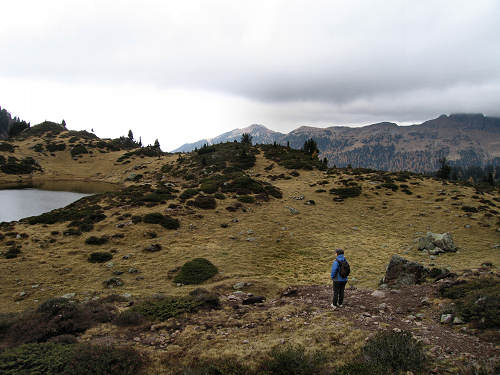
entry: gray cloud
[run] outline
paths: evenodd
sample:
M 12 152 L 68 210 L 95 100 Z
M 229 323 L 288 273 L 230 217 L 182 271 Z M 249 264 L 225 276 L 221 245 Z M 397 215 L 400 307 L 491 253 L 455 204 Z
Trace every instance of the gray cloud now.
M 500 4 L 496 1 L 338 1 L 256 1 L 250 2 L 216 1 L 165 2 L 161 1 L 77 1 L 70 3 L 53 0 L 50 7 L 37 1 L 19 1 L 10 8 L 10 20 L 0 26 L 0 78 L 45 79 L 68 84 L 74 83 L 148 85 L 163 89 L 201 90 L 244 98 L 261 103 L 275 123 L 338 121 L 350 122 L 394 118 L 401 120 L 423 119 L 432 114 L 460 111 L 475 111 L 500 116 L 498 101 L 500 89 L 500 23 Z

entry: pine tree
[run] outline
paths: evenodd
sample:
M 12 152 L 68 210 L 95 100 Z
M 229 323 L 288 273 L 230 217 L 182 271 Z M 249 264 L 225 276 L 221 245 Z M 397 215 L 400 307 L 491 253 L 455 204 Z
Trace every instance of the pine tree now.
M 156 139 L 154 143 L 154 148 L 158 148 L 159 150 L 160 146 L 158 139 Z
M 251 145 L 252 141 L 252 136 L 248 133 L 243 133 L 241 137 L 241 142 L 242 144 L 246 144 Z
M 128 138 L 131 142 L 132 140 L 133 142 L 134 138 L 132 130 L 129 130 L 128 134 Z

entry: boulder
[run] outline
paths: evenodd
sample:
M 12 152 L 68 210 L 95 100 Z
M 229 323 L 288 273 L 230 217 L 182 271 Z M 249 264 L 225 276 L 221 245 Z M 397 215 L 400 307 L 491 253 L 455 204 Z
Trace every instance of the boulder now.
M 443 233 L 441 234 L 437 233 L 427 232 L 426 236 L 419 239 L 418 244 L 418 250 L 427 250 L 432 255 L 436 255 L 443 252 L 456 252 L 457 248 L 454 243 L 452 237 L 450 233 Z
M 392 288 L 397 288 L 402 286 L 418 284 L 424 281 L 428 273 L 428 271 L 422 264 L 408 260 L 398 255 L 393 255 L 388 266 L 387 267 L 385 275 L 382 282 Z

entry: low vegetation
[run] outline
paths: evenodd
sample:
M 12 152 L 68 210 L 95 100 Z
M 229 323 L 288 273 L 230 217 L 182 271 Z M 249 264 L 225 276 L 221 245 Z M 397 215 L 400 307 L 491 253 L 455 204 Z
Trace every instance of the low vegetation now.
M 150 214 L 146 214 L 143 218 L 143 223 L 156 224 L 160 225 L 165 228 L 173 230 L 179 228 L 180 224 L 178 220 L 167 215 L 164 215 L 160 213 L 148 213 Z
M 184 264 L 181 268 L 178 274 L 174 277 L 174 282 L 184 284 L 186 285 L 191 284 L 199 284 L 211 278 L 216 275 L 218 271 L 217 267 L 208 260 L 204 258 L 196 258 Z
M 440 295 L 453 300 L 454 304 L 450 309 L 455 314 L 462 317 L 464 321 L 473 323 L 473 325 L 479 328 L 500 328 L 500 283 L 497 278 L 490 277 L 486 277 L 465 281 L 459 282 L 444 286 L 440 288 Z

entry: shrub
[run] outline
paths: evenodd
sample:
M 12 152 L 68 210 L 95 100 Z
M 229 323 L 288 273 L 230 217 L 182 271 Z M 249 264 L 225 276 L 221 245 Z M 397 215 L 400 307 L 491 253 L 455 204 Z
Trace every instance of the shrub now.
M 237 200 L 243 203 L 255 203 L 255 198 L 252 196 L 246 195 L 242 195 L 237 198 Z
M 66 145 L 63 143 L 47 143 L 46 146 L 47 151 L 52 152 L 60 151 L 64 151 L 66 149 Z
M 214 197 L 217 199 L 222 200 L 226 199 L 226 196 L 222 193 L 215 193 Z
M 0 151 L 7 152 L 14 152 L 14 146 L 13 146 L 9 143 L 4 142 L 0 142 Z
M 190 198 L 198 194 L 198 191 L 199 190 L 190 188 L 183 191 L 180 196 L 180 199 L 185 200 Z
M 135 215 L 131 217 L 131 221 L 135 224 L 142 222 L 143 220 L 142 216 L 138 215 Z
M 27 157 L 21 160 L 19 160 L 13 157 L 9 157 L 6 163 L 0 163 L 0 169 L 3 173 L 8 174 L 30 174 L 36 171 L 41 171 L 42 169 L 36 161 L 31 157 Z
M 209 279 L 214 276 L 218 273 L 218 268 L 208 260 L 204 258 L 195 258 L 182 266 L 179 272 L 174 279 L 174 282 L 188 285 L 189 284 L 199 284 Z
M 462 210 L 465 212 L 470 213 L 477 213 L 479 211 L 476 207 L 468 206 L 462 206 Z
M 200 190 L 204 192 L 204 193 L 211 194 L 215 193 L 218 189 L 218 186 L 216 182 L 214 181 L 209 181 L 202 183 L 200 187 Z
M 70 152 L 72 157 L 75 157 L 82 154 L 88 154 L 88 152 L 87 148 L 83 145 L 82 144 L 78 144 L 72 148 Z
M 140 312 L 130 309 L 127 310 L 123 311 L 114 318 L 113 323 L 114 324 L 120 326 L 132 326 L 141 324 L 144 320 L 144 317 Z
M 21 252 L 20 248 L 16 246 L 12 246 L 5 252 L 4 256 L 6 259 L 10 259 L 17 258 L 17 257 Z
M 381 187 L 389 189 L 395 192 L 396 191 L 399 189 L 399 186 L 396 184 L 392 182 L 387 182 L 380 185 Z
M 162 321 L 186 313 L 196 312 L 203 302 L 197 301 L 191 297 L 164 297 L 162 298 L 150 299 L 135 306 L 131 309 L 132 311 L 140 314 L 145 317 Z
M 353 187 L 338 188 L 334 188 L 330 189 L 330 194 L 334 194 L 338 196 L 340 198 L 345 199 L 351 197 L 356 197 L 360 195 L 362 190 L 361 191 L 361 186 L 351 186 Z
M 205 196 L 197 196 L 194 201 L 194 206 L 204 209 L 215 209 L 217 205 L 216 201 L 214 198 Z
M 111 253 L 107 252 L 94 252 L 90 254 L 88 258 L 88 261 L 92 263 L 103 263 L 108 261 L 112 259 L 113 257 L 113 255 Z
M 136 375 L 145 364 L 145 359 L 142 355 L 132 348 L 128 347 L 117 347 L 105 345 L 94 345 L 82 344 L 74 347 L 73 355 L 69 357 L 63 373 L 69 375 Z
M 167 229 L 178 229 L 180 225 L 180 224 L 178 220 L 167 215 L 163 215 L 160 213 L 148 213 L 150 214 L 146 214 L 143 218 L 144 223 L 154 224 L 158 224 L 162 226 Z
M 419 372 L 425 369 L 427 361 L 422 344 L 416 341 L 412 336 L 410 332 L 398 332 L 387 331 L 383 332 L 379 332 L 369 339 L 362 350 L 362 354 L 367 363 L 383 366 L 395 372 L 402 371 L 410 371 Z
M 319 375 L 322 371 L 324 360 L 324 356 L 318 352 L 310 354 L 306 352 L 304 347 L 300 346 L 293 346 L 289 345 L 284 347 L 274 347 L 269 354 L 269 357 L 260 364 L 258 374 L 281 375 Z
M 88 237 L 85 241 L 86 244 L 91 245 L 101 245 L 106 244 L 109 240 L 107 236 L 98 237 L 94 236 L 90 236 L 92 237 Z
M 491 277 L 487 277 L 463 282 L 458 282 L 452 285 L 445 285 L 439 289 L 441 296 L 455 300 L 454 312 L 462 316 L 464 321 L 473 323 L 480 328 L 496 328 L 500 327 L 500 294 L 499 281 Z
M 62 298 L 54 298 L 43 303 L 34 311 L 29 311 L 24 313 L 16 319 L 5 335 L 9 343 L 16 344 L 22 344 L 34 342 L 43 342 L 53 337 L 63 335 L 80 333 L 97 324 L 111 321 L 115 310 L 113 306 L 93 301 L 84 304 L 72 303 L 66 299 Z
M 72 346 L 54 343 L 49 343 L 35 344 L 27 344 L 6 350 L 0 353 L 0 373 L 4 375 L 28 375 L 35 374 L 52 375 L 65 374 L 64 369 L 75 349 Z

